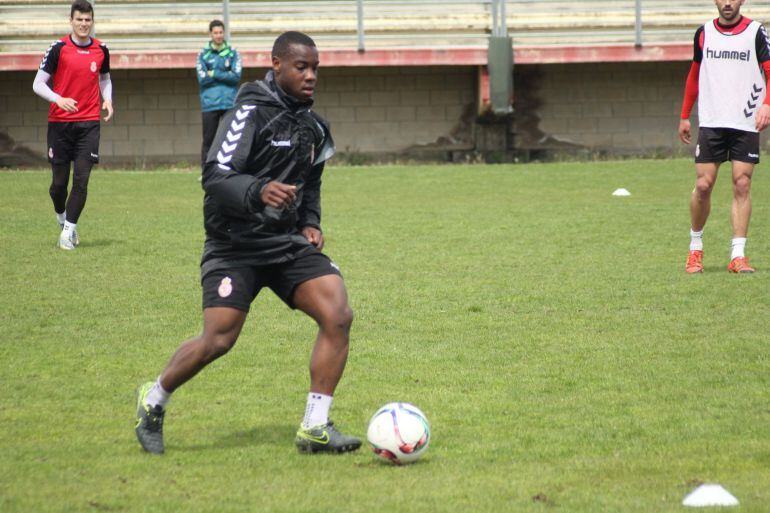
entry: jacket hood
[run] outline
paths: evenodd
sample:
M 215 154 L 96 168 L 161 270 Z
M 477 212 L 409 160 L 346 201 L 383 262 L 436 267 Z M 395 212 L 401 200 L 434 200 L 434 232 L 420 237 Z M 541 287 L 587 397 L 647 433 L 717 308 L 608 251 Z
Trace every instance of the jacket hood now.
M 286 109 L 294 112 L 302 108 L 308 109 L 313 105 L 313 100 L 301 101 L 287 94 L 279 87 L 274 78 L 272 69 L 266 75 L 264 79 L 246 83 L 240 89 L 236 98 L 236 105 L 248 103 L 256 103 L 264 105 L 270 105 Z

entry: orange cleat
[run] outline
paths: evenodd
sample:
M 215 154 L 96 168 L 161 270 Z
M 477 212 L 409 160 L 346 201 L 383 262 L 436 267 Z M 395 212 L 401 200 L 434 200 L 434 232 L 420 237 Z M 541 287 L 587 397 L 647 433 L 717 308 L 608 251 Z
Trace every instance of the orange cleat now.
M 686 272 L 691 274 L 696 273 L 703 273 L 703 267 L 702 263 L 703 259 L 703 250 L 690 250 L 688 256 L 685 268 Z
M 749 264 L 747 257 L 737 257 L 732 259 L 730 263 L 727 268 L 728 272 L 735 273 L 754 273 L 755 271 Z

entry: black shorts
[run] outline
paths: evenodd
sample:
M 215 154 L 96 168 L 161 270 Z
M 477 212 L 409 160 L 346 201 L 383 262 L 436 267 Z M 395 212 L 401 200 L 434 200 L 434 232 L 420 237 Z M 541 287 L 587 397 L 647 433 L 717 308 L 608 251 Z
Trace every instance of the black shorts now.
M 695 163 L 720 163 L 731 160 L 755 164 L 759 163 L 760 149 L 760 140 L 759 133 L 727 128 L 718 128 L 700 127 L 695 154 Z
M 264 266 L 244 266 L 240 263 L 228 269 L 215 269 L 202 277 L 203 308 L 216 307 L 229 307 L 248 312 L 251 304 L 263 287 L 267 286 L 290 307 L 294 310 L 293 293 L 297 286 L 306 281 L 322 276 L 332 274 L 341 276 L 339 269 L 327 256 L 318 251 L 313 251 L 290 262 Z
M 99 163 L 100 121 L 84 121 L 82 122 L 49 122 L 47 135 L 48 153 L 49 163 L 64 164 L 78 159 L 89 160 L 94 163 Z

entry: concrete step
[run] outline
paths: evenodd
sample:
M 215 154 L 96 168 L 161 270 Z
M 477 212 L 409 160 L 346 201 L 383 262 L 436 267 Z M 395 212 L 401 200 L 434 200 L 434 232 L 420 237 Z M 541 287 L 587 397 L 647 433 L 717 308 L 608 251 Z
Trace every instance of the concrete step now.
M 492 27 L 490 0 L 367 0 L 364 4 L 364 26 L 367 48 L 423 46 L 434 47 L 484 47 Z M 509 0 L 506 5 L 508 31 L 516 45 L 536 46 L 618 44 L 633 42 L 635 37 L 635 0 L 576 1 L 542 0 L 537 1 Z M 211 19 L 221 18 L 221 2 L 185 2 L 96 0 L 96 36 L 107 42 L 111 49 L 120 51 L 165 48 L 177 50 L 190 50 L 200 48 L 208 38 L 207 26 Z M 269 48 L 277 34 L 289 29 L 305 31 L 328 47 L 355 48 L 357 44 L 357 14 L 355 2 L 326 0 L 303 2 L 259 1 L 230 1 L 231 37 L 234 46 L 254 50 Z M 41 52 L 54 40 L 68 32 L 68 9 L 59 2 L 36 0 L 0 0 L 0 52 Z M 713 4 L 701 0 L 671 1 L 642 0 L 643 42 L 688 42 L 698 26 L 716 14 Z M 743 7 L 744 14 L 760 21 L 770 21 L 770 3 L 751 2 Z

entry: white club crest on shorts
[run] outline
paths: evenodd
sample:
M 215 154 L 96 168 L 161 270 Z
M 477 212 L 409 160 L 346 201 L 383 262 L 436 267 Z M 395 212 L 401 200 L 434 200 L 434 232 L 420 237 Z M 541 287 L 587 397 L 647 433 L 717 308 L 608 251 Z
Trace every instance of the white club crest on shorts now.
M 233 289 L 232 285 L 232 281 L 230 277 L 226 277 L 222 279 L 222 280 L 218 288 L 218 292 L 219 296 L 223 298 L 228 297 L 232 293 Z
M 53 148 L 51 147 L 49 147 L 48 154 L 49 158 L 51 158 L 52 159 L 54 155 Z
M 92 61 L 90 65 L 90 68 L 91 72 L 96 72 L 97 68 L 97 65 L 95 61 Z
M 698 157 L 699 157 L 700 153 L 700 145 L 698 144 L 696 145 L 695 156 Z

